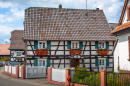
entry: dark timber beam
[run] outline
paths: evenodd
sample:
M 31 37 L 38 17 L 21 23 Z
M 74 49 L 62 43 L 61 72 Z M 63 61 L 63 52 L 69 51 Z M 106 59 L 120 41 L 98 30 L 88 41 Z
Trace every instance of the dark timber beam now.
M 65 40 L 64 42 L 64 69 L 65 67 Z
M 31 42 L 29 40 L 30 45 L 34 55 L 35 57 L 35 55 Z
M 61 63 L 61 58 L 58 65 L 58 69 L 59 68 Z
M 57 52 L 60 44 L 60 42 L 59 40 L 57 48 L 54 55 L 56 55 Z
M 90 53 L 89 51 L 90 57 L 88 58 L 91 58 L 91 45 L 91 41 L 89 41 L 89 45 Z M 90 60 L 90 72 L 91 70 L 91 59 Z

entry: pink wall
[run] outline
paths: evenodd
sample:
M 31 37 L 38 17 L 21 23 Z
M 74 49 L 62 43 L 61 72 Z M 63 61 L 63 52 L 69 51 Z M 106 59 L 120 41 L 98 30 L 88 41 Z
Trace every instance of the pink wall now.
M 6 73 L 4 69 L 4 73 L 5 73 L 12 76 L 16 78 L 19 78 L 19 66 L 17 64 L 16 69 L 16 74 L 13 74 L 12 71 L 12 65 L 11 68 L 11 73 L 8 72 L 9 68 L 9 66 L 7 67 L 7 71 Z M 26 77 L 26 71 L 25 70 L 26 66 L 22 66 L 21 69 L 21 79 L 25 79 Z

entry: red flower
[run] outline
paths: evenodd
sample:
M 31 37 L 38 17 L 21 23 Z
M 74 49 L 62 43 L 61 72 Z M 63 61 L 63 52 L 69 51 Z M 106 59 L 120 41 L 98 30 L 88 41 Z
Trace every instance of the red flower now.
M 35 54 L 40 55 L 38 56 L 43 56 L 49 54 L 49 50 L 45 49 L 37 49 L 36 51 L 35 49 Z
M 82 50 L 78 49 L 70 49 L 70 53 L 71 55 L 76 54 L 81 54 L 82 52 Z
M 103 56 L 108 54 L 109 53 L 108 49 L 98 49 L 96 52 L 99 54 Z

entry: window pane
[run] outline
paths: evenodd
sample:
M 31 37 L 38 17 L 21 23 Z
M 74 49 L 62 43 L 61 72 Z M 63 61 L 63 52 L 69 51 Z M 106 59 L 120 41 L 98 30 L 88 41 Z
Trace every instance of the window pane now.
M 100 66 L 101 64 L 101 59 L 100 61 Z
M 43 66 L 45 66 L 45 60 L 43 60 Z
M 42 48 L 42 42 L 39 42 L 39 48 Z
M 21 56 L 21 52 L 17 52 L 17 56 Z
M 77 47 L 77 42 L 76 44 L 76 49 Z
M 43 48 L 45 48 L 45 43 L 43 43 Z
M 39 60 L 39 66 L 42 66 L 42 60 Z
M 74 50 L 74 43 L 72 43 L 72 47 Z
M 104 43 L 102 43 L 102 48 L 104 48 Z
M 99 43 L 99 48 L 101 48 L 101 43 Z

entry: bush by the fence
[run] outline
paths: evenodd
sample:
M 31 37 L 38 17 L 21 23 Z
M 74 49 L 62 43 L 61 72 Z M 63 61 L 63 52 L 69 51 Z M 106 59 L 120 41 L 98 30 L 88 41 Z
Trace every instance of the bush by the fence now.
M 88 73 L 87 68 L 81 68 L 77 67 L 77 70 L 76 70 L 74 75 L 71 80 L 72 83 L 77 83 L 87 85 L 100 85 L 100 73 L 89 72 Z

